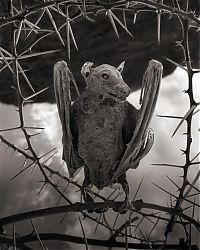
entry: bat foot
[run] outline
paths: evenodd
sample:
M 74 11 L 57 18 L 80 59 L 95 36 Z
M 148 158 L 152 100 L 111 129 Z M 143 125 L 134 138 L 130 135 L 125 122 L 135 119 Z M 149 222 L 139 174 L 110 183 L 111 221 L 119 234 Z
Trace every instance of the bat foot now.
M 87 190 L 91 183 L 90 182 L 89 178 L 85 178 L 83 182 L 83 184 L 81 188 L 81 201 L 83 196 L 83 200 L 86 202 L 84 203 L 93 203 L 94 201 L 90 194 L 87 192 Z M 90 213 L 94 212 L 94 210 L 93 209 L 89 209 L 88 211 L 87 209 L 88 213 Z
M 85 202 L 85 203 L 89 203 L 93 202 L 94 204 L 94 201 L 90 194 L 88 193 L 85 187 L 82 187 L 81 194 Z M 95 209 L 91 209 L 87 210 L 88 213 L 92 213 L 95 212 L 99 214 L 99 213 L 103 213 L 107 211 L 109 208 L 110 207 L 102 207 L 104 208 Z
M 120 207 L 114 208 L 113 207 L 113 211 L 117 212 L 121 214 L 123 214 L 127 213 L 128 209 L 129 211 L 130 205 L 130 201 L 126 199 L 125 199 L 122 204 L 123 205 L 118 206 Z
M 96 209 L 93 211 L 99 214 L 103 213 L 108 211 L 109 207 L 106 207 L 102 208 Z
M 124 174 L 120 176 L 118 180 L 118 181 L 122 186 L 123 189 L 125 193 L 125 199 L 121 206 L 120 205 L 117 209 L 113 209 L 115 212 L 119 212 L 120 214 L 124 214 L 128 211 L 130 206 L 129 195 L 129 187 L 128 183 L 126 179 L 126 174 Z
M 94 201 L 90 194 L 86 191 L 84 187 L 82 187 L 81 194 L 81 195 L 83 198 L 85 202 L 85 203 L 89 203 L 94 202 Z M 89 209 L 88 211 L 87 209 L 88 213 L 92 213 L 95 211 L 93 209 Z
M 99 214 L 106 212 L 109 208 L 110 207 L 104 207 L 102 208 L 96 209 L 92 209 L 88 210 L 88 213 L 92 213 L 95 212 Z M 85 203 L 89 203 L 94 202 L 93 198 L 86 192 L 85 191 L 85 195 L 84 199 Z

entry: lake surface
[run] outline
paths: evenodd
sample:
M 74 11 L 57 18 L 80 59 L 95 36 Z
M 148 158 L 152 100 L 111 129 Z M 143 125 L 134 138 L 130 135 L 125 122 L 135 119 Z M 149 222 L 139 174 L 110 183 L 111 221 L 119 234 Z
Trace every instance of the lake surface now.
M 181 91 L 187 89 L 187 78 L 185 72 L 178 68 L 173 74 L 164 78 L 162 82 L 159 98 L 150 127 L 154 130 L 155 136 L 155 141 L 153 147 L 150 152 L 141 162 L 139 167 L 135 170 L 129 170 L 128 175 L 128 181 L 130 185 L 131 197 L 133 197 L 140 182 L 144 177 L 143 183 L 136 199 L 142 199 L 146 202 L 154 203 L 166 206 L 169 201 L 169 195 L 156 188 L 152 183 L 153 182 L 159 185 L 168 191 L 177 194 L 177 188 L 167 179 L 166 175 L 173 179 L 176 184 L 180 185 L 182 171 L 176 168 L 152 166 L 152 163 L 184 164 L 185 159 L 180 150 L 185 149 L 186 143 L 186 137 L 182 135 L 185 131 L 185 122 L 175 136 L 171 137 L 178 123 L 178 120 L 172 119 L 161 118 L 156 115 L 167 115 L 184 116 L 188 109 L 188 96 Z M 23 166 L 24 158 L 20 155 L 11 151 L 5 144 L 1 143 L 0 152 L 0 217 L 15 213 L 33 209 L 57 205 L 58 197 L 52 189 L 46 186 L 40 194 L 42 177 L 38 169 L 31 168 L 15 179 L 11 181 L 9 180 L 18 173 Z M 62 165 L 61 155 L 62 151 L 61 136 L 62 138 L 61 128 L 56 105 L 47 103 L 36 103 L 24 106 L 25 120 L 27 125 L 41 127 L 45 128 L 40 135 L 33 137 L 32 142 L 38 155 L 42 156 L 47 152 L 54 148 L 56 152 L 54 156 L 46 162 L 50 167 L 56 170 Z M 74 215 L 67 218 L 65 222 L 60 225 L 57 223 L 60 216 L 54 217 L 54 219 L 45 221 L 45 226 L 42 218 L 37 224 L 42 229 L 49 228 L 53 230 L 58 228 L 62 232 L 75 233 L 82 236 L 80 226 L 75 226 L 78 218 Z M 19 121 L 18 114 L 15 106 L 0 103 L 0 129 L 10 128 L 19 125 Z M 7 140 L 13 143 L 22 149 L 25 149 L 25 141 L 20 130 L 18 130 L 1 133 Z M 198 114 L 194 116 L 194 120 L 192 125 L 193 137 L 191 156 L 195 156 L 199 151 L 199 124 Z M 75 191 L 74 187 L 70 186 L 66 192 L 67 196 L 74 202 L 80 200 L 80 193 Z M 194 85 L 195 100 L 200 102 L 199 90 L 198 90 L 200 74 L 195 74 Z M 194 165 L 189 173 L 189 179 L 192 181 L 199 171 L 198 167 Z M 138 103 L 139 90 L 129 96 L 129 101 L 136 104 Z M 87 223 L 88 236 L 93 234 L 93 227 Z M 63 174 L 67 175 L 66 165 L 64 165 L 61 171 Z M 27 226 L 21 226 L 20 230 L 27 232 Z M 100 193 L 105 194 L 110 191 L 107 188 Z M 83 174 L 81 171 L 79 183 L 83 180 Z M 45 162 L 49 155 L 43 158 Z M 102 235 L 105 233 L 99 228 Z M 67 183 L 61 183 L 64 187 Z

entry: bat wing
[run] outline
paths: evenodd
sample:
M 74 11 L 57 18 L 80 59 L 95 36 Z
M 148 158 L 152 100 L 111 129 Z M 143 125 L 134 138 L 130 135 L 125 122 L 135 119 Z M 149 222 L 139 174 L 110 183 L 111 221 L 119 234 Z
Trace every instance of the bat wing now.
M 161 63 L 155 60 L 150 60 L 148 67 L 145 72 L 143 77 L 141 93 L 140 100 L 141 107 L 137 113 L 137 117 L 135 120 L 135 127 L 133 131 L 132 137 L 130 141 L 127 145 L 126 149 L 121 161 L 116 170 L 112 179 L 115 180 L 121 175 L 126 172 L 130 168 L 137 168 L 141 159 L 148 153 L 151 148 L 153 144 L 154 136 L 152 130 L 148 128 L 150 122 L 154 111 L 158 96 L 160 84 L 162 77 L 162 72 L 163 68 Z
M 59 61 L 61 62 L 57 62 L 54 66 L 54 88 L 56 101 L 59 115 L 62 127 L 62 131 L 63 135 L 62 137 L 63 149 L 63 159 L 67 164 L 68 169 L 69 173 L 69 176 L 72 177 L 78 168 L 81 167 L 80 160 L 79 156 L 78 155 L 75 150 L 75 146 L 76 147 L 73 143 L 73 136 L 70 128 L 71 126 L 71 121 L 70 117 L 71 117 L 72 106 L 70 90 L 70 86 L 72 83 L 76 85 L 75 80 L 65 61 Z

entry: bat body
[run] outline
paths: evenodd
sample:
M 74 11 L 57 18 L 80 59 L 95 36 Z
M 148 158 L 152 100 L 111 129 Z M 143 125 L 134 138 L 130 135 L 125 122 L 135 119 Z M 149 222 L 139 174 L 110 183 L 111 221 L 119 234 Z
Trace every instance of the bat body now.
M 129 191 L 128 184 L 126 180 L 126 171 L 130 168 L 137 168 L 141 159 L 148 153 L 153 143 L 153 132 L 148 127 L 153 113 L 157 98 L 162 74 L 162 66 L 158 61 L 152 60 L 149 65 L 143 77 L 141 96 L 141 108 L 138 110 L 125 100 L 130 93 L 130 89 L 123 79 L 121 73 L 125 63 L 121 63 L 117 68 L 107 64 L 104 64 L 94 68 L 92 63 L 88 62 L 84 64 L 81 71 L 86 83 L 86 89 L 72 105 L 70 93 L 70 85 L 75 83 L 73 76 L 65 62 L 58 62 L 54 68 L 54 82 L 55 94 L 63 132 L 63 158 L 67 164 L 70 176 L 73 176 L 77 169 L 84 165 L 85 175 L 82 193 L 86 201 L 85 188 L 90 185 L 94 185 L 100 190 L 117 182 L 121 184 L 125 192 L 127 201 Z
M 131 139 L 136 123 L 136 118 L 137 110 L 126 101 L 118 101 L 108 98 L 100 100 L 98 95 L 93 96 L 87 89 L 78 101 L 73 104 L 72 108 L 71 121 L 72 121 L 71 126 L 72 135 L 77 134 L 77 151 L 79 155 L 84 162 L 85 168 L 88 168 L 87 175 L 92 185 L 95 185 L 98 189 L 102 189 L 107 186 L 112 185 L 113 179 L 112 181 L 113 174 L 119 163 L 126 149 L 126 145 Z

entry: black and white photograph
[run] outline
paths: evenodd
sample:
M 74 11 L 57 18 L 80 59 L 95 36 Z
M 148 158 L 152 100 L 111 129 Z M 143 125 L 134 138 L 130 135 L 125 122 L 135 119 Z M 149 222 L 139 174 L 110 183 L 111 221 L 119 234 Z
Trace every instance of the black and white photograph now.
M 200 0 L 0 0 L 0 250 L 136 250 L 140 249 L 193 250 L 200 250 L 200 100 Z

